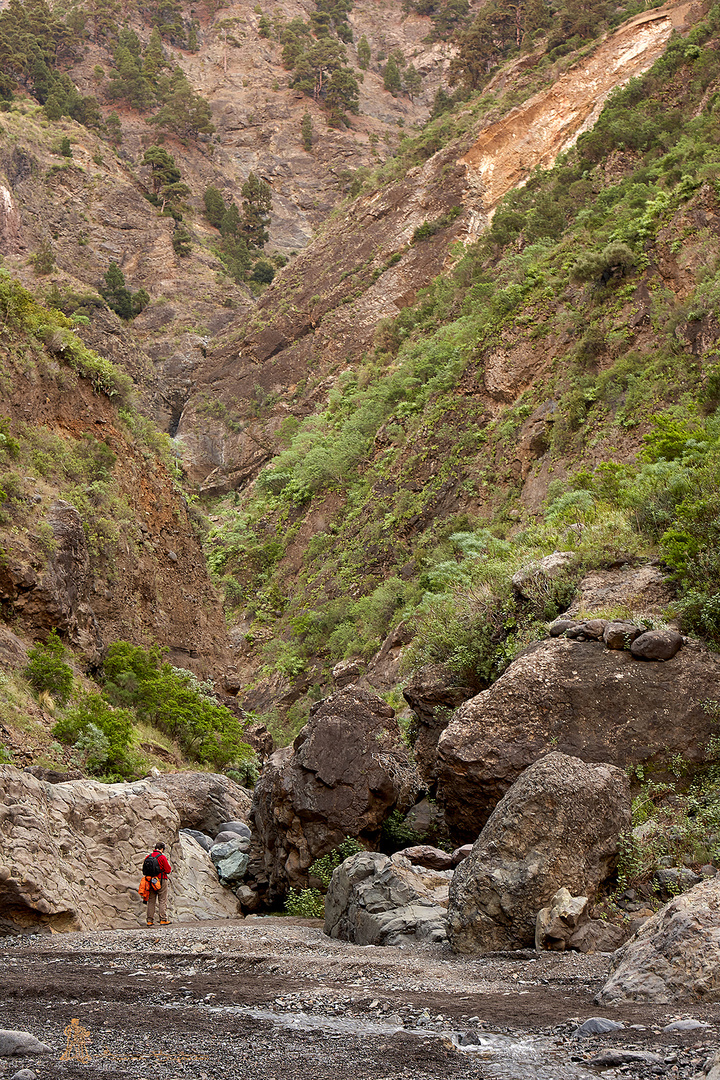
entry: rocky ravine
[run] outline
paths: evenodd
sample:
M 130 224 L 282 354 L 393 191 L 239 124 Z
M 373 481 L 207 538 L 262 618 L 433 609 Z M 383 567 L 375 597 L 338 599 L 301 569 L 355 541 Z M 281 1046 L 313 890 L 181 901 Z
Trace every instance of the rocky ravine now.
M 674 3 L 627 21 L 567 71 L 558 65 L 555 81 L 496 123 L 478 120 L 472 133 L 446 146 L 399 181 L 359 199 L 277 278 L 238 337 L 233 328 L 197 369 L 197 387 L 184 406 L 178 429 L 191 472 L 212 492 L 241 487 L 278 448 L 273 435 L 288 412 L 303 415 L 326 397 L 338 374 L 370 348 L 379 323 L 413 302 L 418 292 L 448 264 L 448 245 L 456 240 L 471 241 L 483 230 L 502 196 L 526 180 L 535 166 L 549 167 L 594 122 L 611 90 L 648 69 L 661 53 L 674 29 L 689 29 L 701 14 L 697 4 Z M 484 399 L 491 409 L 518 395 L 521 386 L 506 386 L 513 376 L 511 359 L 501 353 L 494 381 L 490 362 Z M 209 394 L 221 396 L 236 417 L 250 420 L 246 431 L 231 430 L 221 417 L 209 418 L 203 403 Z M 426 221 L 436 221 L 458 208 L 455 221 L 432 239 L 412 246 L 413 232 Z M 265 407 L 264 437 L 253 419 L 259 400 L 279 398 L 278 405 Z M 216 447 L 215 459 L 208 461 L 206 446 Z M 524 383 L 531 381 L 536 370 L 525 370 Z M 489 84 L 489 92 L 501 90 L 500 85 Z
M 712 1058 L 720 1035 L 718 1006 L 705 1004 L 682 1009 L 634 1004 L 600 1008 L 592 999 L 607 974 L 608 957 L 568 954 L 498 954 L 484 959 L 451 957 L 446 946 L 427 946 L 412 952 L 399 948 L 372 949 L 329 940 L 317 924 L 269 917 L 205 927 L 172 926 L 159 933 L 145 930 L 77 933 L 41 939 L 7 938 L 0 946 L 0 989 L 3 1027 L 27 1031 L 49 1047 L 46 1055 L 0 1059 L 0 1076 L 10 1078 L 23 1066 L 44 1077 L 136 1080 L 151 1073 L 162 1080 L 184 1076 L 247 1080 L 259 1075 L 292 1080 L 305 1071 L 322 1080 L 351 1075 L 363 1080 L 472 1078 L 476 1080 L 591 1080 L 594 1063 L 621 1066 L 605 1076 L 705 1078 L 704 1063 Z M 86 1034 L 84 1062 L 69 1048 L 66 1030 L 76 1018 Z M 603 1034 L 577 1035 L 579 1024 L 600 1014 L 616 1028 Z M 668 1027 L 683 1017 L 694 1024 Z

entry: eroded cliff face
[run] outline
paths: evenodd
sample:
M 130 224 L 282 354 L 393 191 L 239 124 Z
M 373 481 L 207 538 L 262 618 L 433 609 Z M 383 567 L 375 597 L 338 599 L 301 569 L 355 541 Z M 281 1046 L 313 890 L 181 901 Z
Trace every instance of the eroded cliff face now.
M 302 251 L 345 194 L 348 179 L 357 168 L 377 166 L 395 149 L 405 130 L 423 122 L 448 64 L 451 49 L 444 43 L 426 43 L 431 20 L 403 13 L 399 6 L 372 0 L 356 3 L 350 18 L 355 40 L 366 34 L 374 57 L 360 84 L 360 115 L 349 115 L 349 128 L 330 128 L 324 108 L 287 85 L 291 76 L 281 62 L 282 43 L 258 36 L 259 13 L 249 0 L 237 0 L 210 15 L 201 8 L 198 53 L 165 47 L 166 58 L 182 66 L 194 88 L 210 102 L 216 133 L 187 144 L 168 136 L 163 143 L 175 159 L 190 192 L 184 223 L 192 235 L 192 251 L 180 258 L 171 246 L 175 223 L 147 201 L 150 171 L 141 165 L 144 150 L 159 137 L 143 115 L 108 97 L 104 89 L 114 61 L 108 47 L 91 39 L 70 74 L 81 93 L 97 97 L 105 116 L 116 109 L 122 123 L 122 142 L 116 152 L 94 132 L 67 118 L 50 125 L 42 109 L 29 98 L 3 117 L 5 137 L 0 148 L 0 251 L 9 269 L 30 287 L 52 284 L 81 291 L 97 290 L 111 261 L 120 265 L 130 289 L 146 288 L 152 303 L 130 327 L 106 312 L 83 332 L 91 345 L 129 370 L 141 386 L 145 406 L 163 430 L 174 434 L 211 344 L 254 310 L 255 300 L 246 287 L 235 284 L 215 252 L 220 236 L 205 220 L 203 195 L 208 185 L 218 186 L 227 202 L 241 203 L 241 188 L 251 170 L 271 184 L 273 205 L 268 252 Z M 382 59 L 398 48 L 424 77 L 421 89 L 412 102 L 406 94 L 394 96 L 383 88 Z M 205 473 L 225 457 L 225 447 L 217 448 L 211 422 L 199 440 Z M 28 260 L 44 242 L 50 243 L 56 265 L 39 280 Z M 307 19 L 314 5 L 288 1 L 273 6 L 273 16 Z M 312 117 L 314 133 L 311 152 L 303 149 L 299 125 L 306 110 Z M 130 24 L 145 45 L 151 30 L 132 16 Z M 72 142 L 72 158 L 58 154 L 62 135 Z M 356 46 L 348 45 L 349 61 L 357 69 Z
M 282 445 L 276 435 L 287 415 L 305 416 L 325 400 L 337 377 L 375 344 L 379 326 L 415 300 L 420 290 L 452 263 L 451 243 L 474 241 L 487 225 L 501 197 L 525 181 L 535 167 L 547 167 L 593 125 L 612 89 L 647 70 L 662 52 L 673 30 L 688 29 L 702 14 L 698 4 L 673 3 L 630 20 L 565 71 L 562 62 L 544 76 L 547 87 L 496 121 L 488 107 L 467 132 L 398 180 L 358 200 L 277 277 L 239 333 L 229 326 L 225 339 L 196 369 L 197 387 L 184 406 L 177 428 L 190 474 L 209 492 L 221 492 L 244 486 Z M 482 396 L 491 412 L 511 401 L 555 359 L 524 340 L 510 350 L 502 348 L 487 358 Z M 231 426 L 219 412 L 208 418 L 207 401 L 212 395 L 224 402 L 235 423 Z M 431 238 L 415 243 L 415 231 L 425 223 L 445 223 Z M 506 71 L 487 88 L 500 95 L 510 77 Z M 532 459 L 532 446 L 520 452 L 522 471 Z M 545 429 L 547 417 L 534 417 L 535 426 Z M 512 85 L 523 81 L 520 69 Z
M 228 663 L 231 652 L 220 602 L 209 580 L 201 545 L 185 500 L 151 437 L 148 443 L 140 418 L 122 420 L 110 399 L 36 342 L 25 341 L 25 353 L 5 330 L 2 412 L 7 435 L 14 440 L 11 457 L 4 455 L 2 476 L 3 498 L 0 519 L 0 599 L 3 617 L 20 637 L 32 641 L 57 628 L 91 667 L 99 663 L 108 644 L 116 640 L 166 645 L 170 661 L 207 677 L 220 673 Z
M 685 30 L 701 17 L 701 4 L 688 2 L 672 3 L 629 19 L 548 88 L 539 92 L 500 121 L 485 128 L 459 163 L 466 167 L 468 188 L 479 197 L 486 221 L 504 195 L 524 182 L 535 168 L 550 168 L 560 153 L 570 148 L 582 133 L 593 126 L 611 92 L 648 69 L 661 54 L 674 30 Z

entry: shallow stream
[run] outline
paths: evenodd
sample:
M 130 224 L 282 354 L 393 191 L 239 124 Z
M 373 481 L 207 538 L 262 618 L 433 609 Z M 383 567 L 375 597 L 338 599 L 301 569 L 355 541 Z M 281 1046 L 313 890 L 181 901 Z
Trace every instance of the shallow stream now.
M 439 1039 L 447 1045 L 453 1045 L 459 1053 L 466 1053 L 484 1062 L 484 1075 L 495 1080 L 597 1080 L 597 1074 L 581 1068 L 568 1060 L 567 1055 L 558 1049 L 551 1040 L 540 1038 L 523 1038 L 474 1030 L 463 1032 L 404 1027 L 401 1022 L 374 1020 L 298 1012 L 282 1012 L 252 1007 L 218 1007 L 218 1012 L 244 1015 L 285 1029 L 301 1032 L 323 1031 L 328 1037 L 365 1037 L 370 1039 L 401 1034 L 428 1039 Z

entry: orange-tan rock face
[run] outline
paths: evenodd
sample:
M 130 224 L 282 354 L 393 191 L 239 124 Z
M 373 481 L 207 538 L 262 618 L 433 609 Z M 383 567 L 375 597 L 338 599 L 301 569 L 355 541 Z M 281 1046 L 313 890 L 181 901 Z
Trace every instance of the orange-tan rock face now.
M 466 165 L 469 189 L 480 193 L 485 212 L 490 215 L 505 194 L 525 181 L 533 169 L 551 167 L 558 155 L 575 143 L 580 134 L 594 125 L 611 91 L 647 70 L 663 51 L 673 30 L 682 27 L 697 14 L 697 6 L 689 2 L 672 3 L 630 19 L 598 45 L 591 54 L 562 75 L 553 86 L 538 93 L 498 122 L 483 130 L 471 148 L 459 161 Z

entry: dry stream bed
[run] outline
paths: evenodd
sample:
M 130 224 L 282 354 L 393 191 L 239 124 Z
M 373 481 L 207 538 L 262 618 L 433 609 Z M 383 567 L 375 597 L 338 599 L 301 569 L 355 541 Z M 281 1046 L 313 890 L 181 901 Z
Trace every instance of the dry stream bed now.
M 28 1031 L 53 1048 L 52 1054 L 35 1058 L 0 1058 L 0 1078 L 10 1078 L 20 1068 L 31 1068 L 39 1078 L 116 1078 L 264 1080 L 412 1078 L 450 1080 L 454 1077 L 511 1080 L 579 1080 L 591 1077 L 693 1077 L 720 1042 L 720 1005 L 599 1007 L 593 1000 L 609 966 L 608 955 L 505 953 L 476 958 L 454 957 L 447 946 L 361 947 L 328 939 L 317 921 L 261 917 L 235 922 L 4 939 L 0 941 L 0 1027 Z M 573 1034 L 581 1021 L 598 1014 L 626 1025 L 607 1034 L 578 1037 Z M 642 1055 L 609 1068 L 592 1062 L 610 1050 Z M 686 1031 L 662 1031 L 668 1023 L 689 1018 L 709 1025 Z

